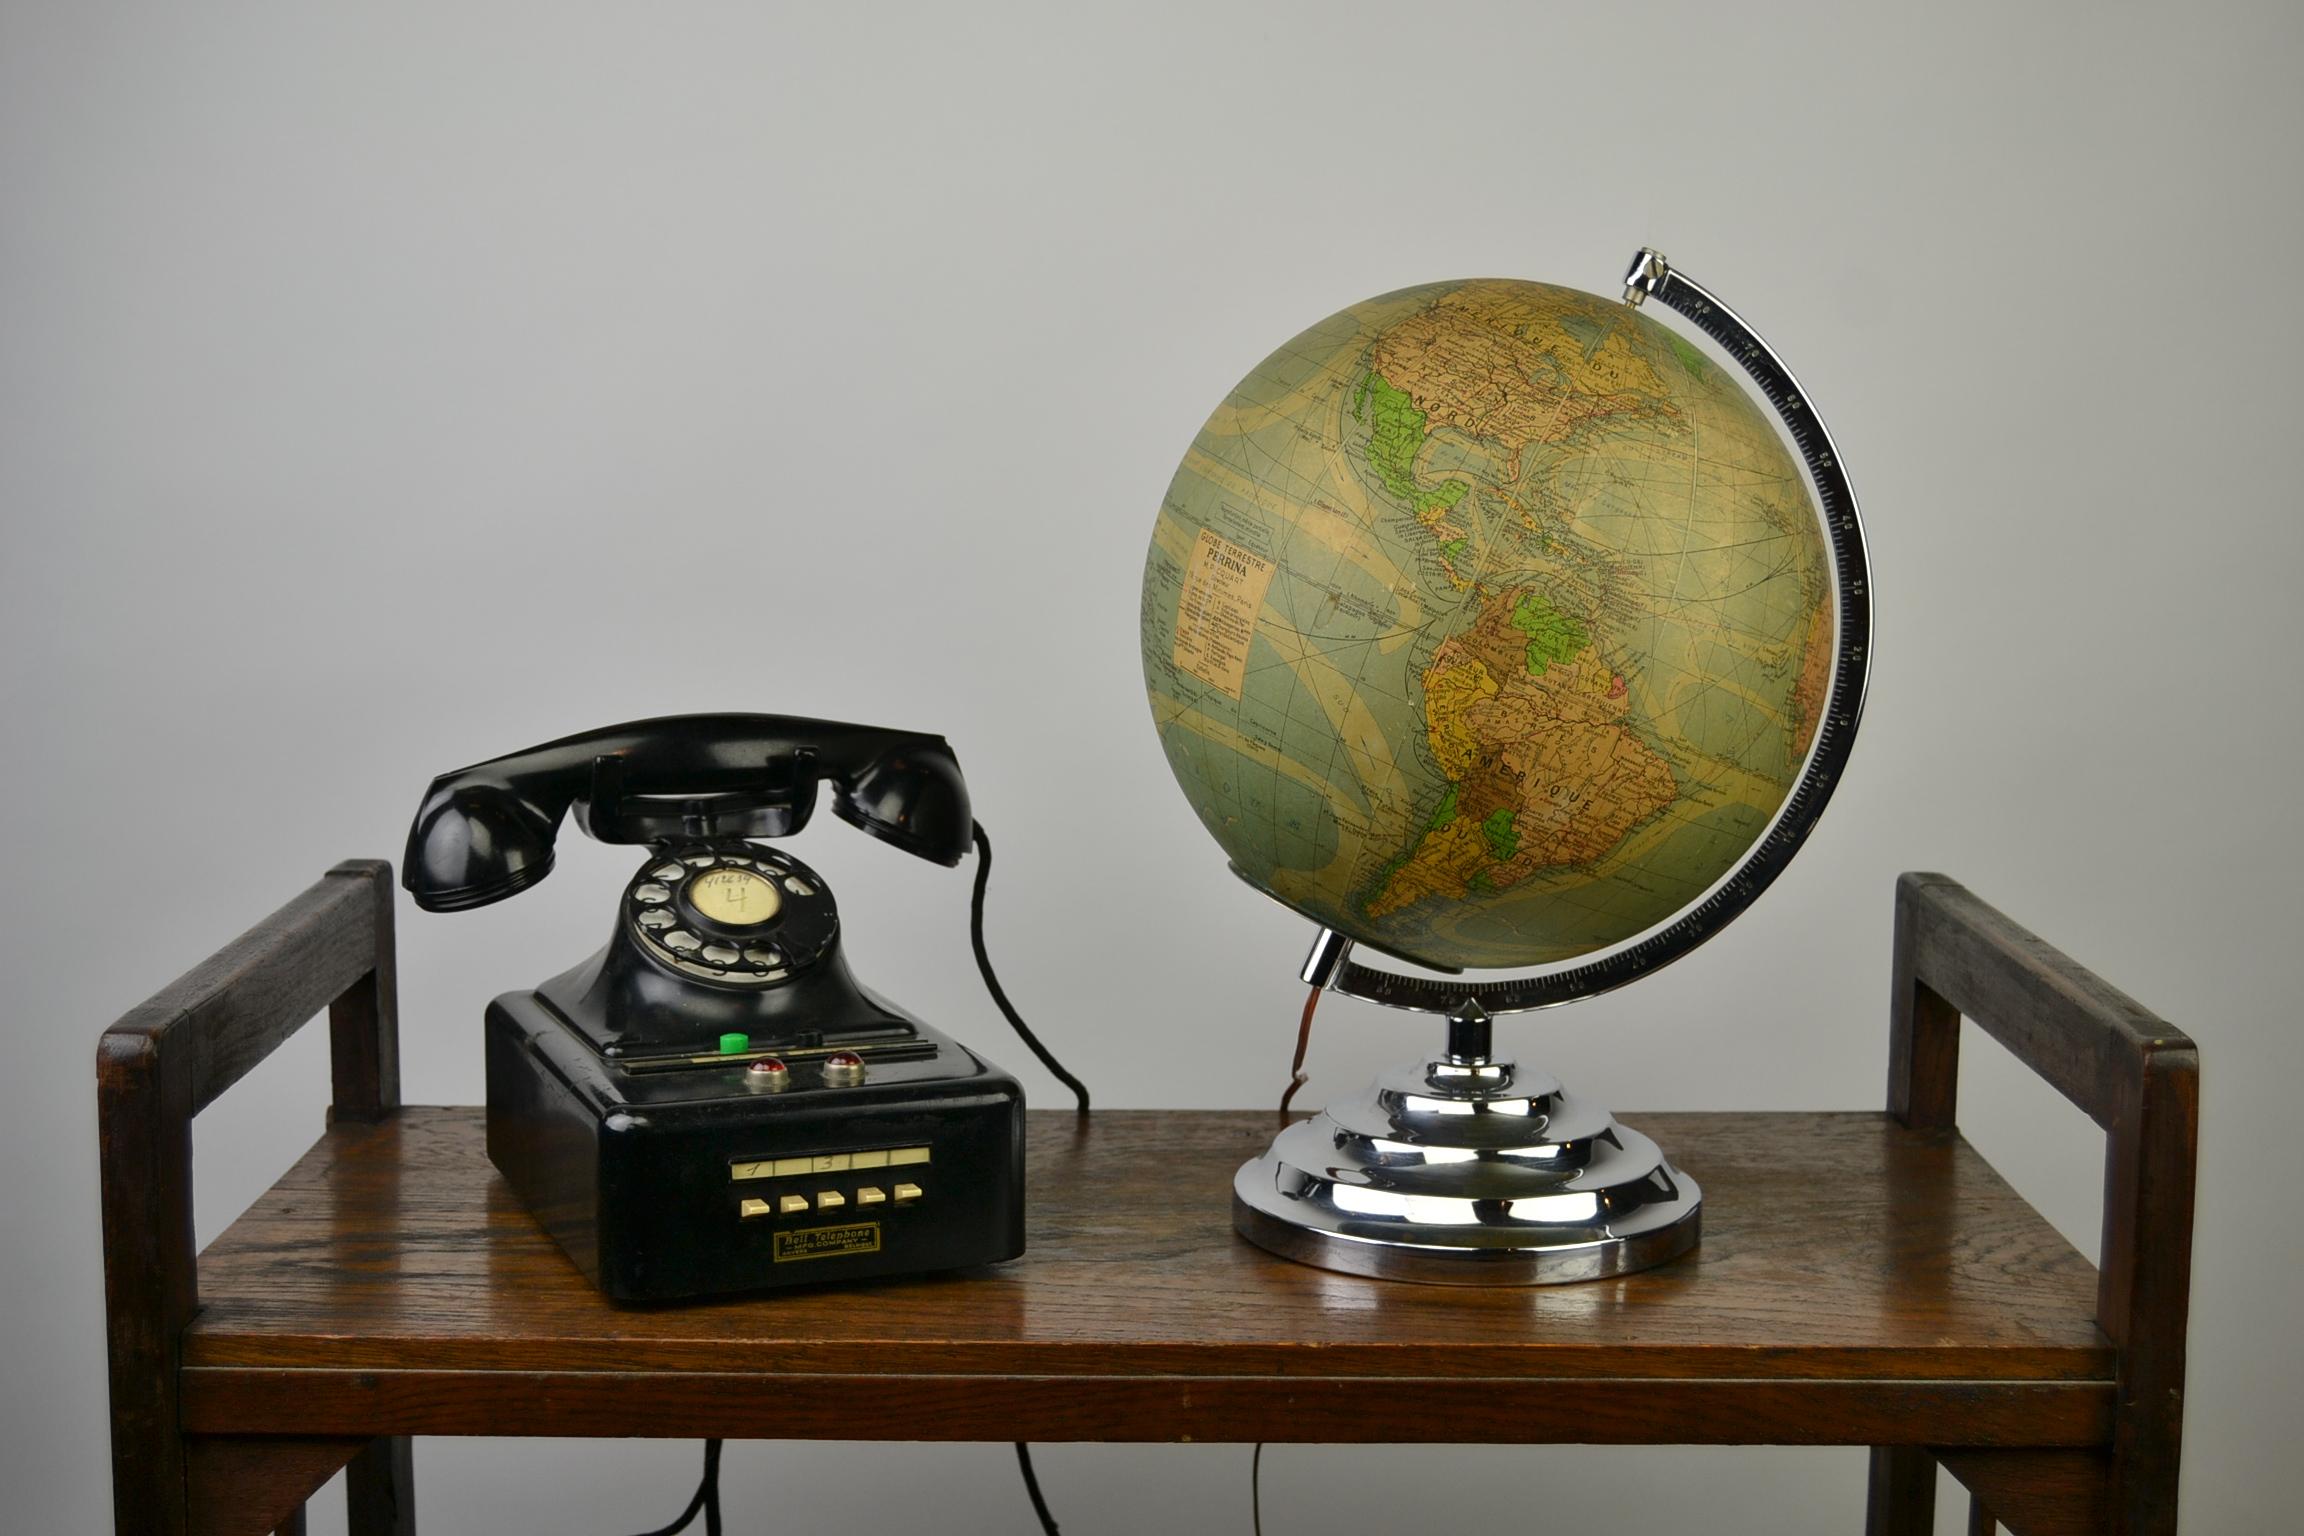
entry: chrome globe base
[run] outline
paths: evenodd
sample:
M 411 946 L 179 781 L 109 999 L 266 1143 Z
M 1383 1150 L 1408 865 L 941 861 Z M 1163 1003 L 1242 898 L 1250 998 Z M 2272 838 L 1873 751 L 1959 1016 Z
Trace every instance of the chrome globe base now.
M 1571 1098 L 1553 1077 L 1492 1059 L 1452 1020 L 1450 1054 L 1381 1077 L 1366 1093 L 1282 1130 L 1267 1152 L 1240 1167 L 1234 1182 L 1233 1221 L 1241 1236 L 1279 1255 L 1317 1267 L 1386 1279 L 1457 1285 L 1539 1285 L 1607 1278 L 1662 1264 L 1691 1250 L 1699 1240 L 1701 1194 L 1695 1182 L 1669 1164 L 1653 1140 L 1616 1122 L 1606 1109 Z

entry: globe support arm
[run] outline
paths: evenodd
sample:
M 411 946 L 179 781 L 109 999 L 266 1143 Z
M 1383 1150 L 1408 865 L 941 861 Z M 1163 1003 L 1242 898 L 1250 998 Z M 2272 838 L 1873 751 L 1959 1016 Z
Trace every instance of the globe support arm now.
M 1612 990 L 1686 954 L 1742 914 L 1787 864 L 1812 830 L 1844 769 L 1863 706 L 1868 674 L 1871 627 L 1868 557 L 1857 505 L 1836 445 L 1806 394 L 1781 358 L 1733 310 L 1650 248 L 1640 249 L 1625 276 L 1625 302 L 1636 308 L 1651 298 L 1682 315 L 1728 352 L 1765 395 L 1808 469 L 1833 555 L 1838 624 L 1831 687 L 1805 769 L 1774 821 L 1742 862 L 1693 905 L 1645 936 L 1589 962 L 1497 981 L 1409 975 L 1371 967 L 1352 959 L 1353 940 L 1323 927 L 1304 965 L 1304 981 L 1384 1006 L 1456 1016 L 1533 1011 Z

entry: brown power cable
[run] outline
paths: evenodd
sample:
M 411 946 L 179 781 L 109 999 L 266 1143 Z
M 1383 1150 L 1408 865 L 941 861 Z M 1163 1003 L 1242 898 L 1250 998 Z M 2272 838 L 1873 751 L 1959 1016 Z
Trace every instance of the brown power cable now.
M 1278 1114 L 1284 1118 L 1289 1112 L 1292 1099 L 1308 1079 L 1304 1069 L 1315 1011 L 1323 990 L 1315 985 L 1310 992 L 1302 1013 L 1290 1069 L 1290 1080 L 1279 1101 Z

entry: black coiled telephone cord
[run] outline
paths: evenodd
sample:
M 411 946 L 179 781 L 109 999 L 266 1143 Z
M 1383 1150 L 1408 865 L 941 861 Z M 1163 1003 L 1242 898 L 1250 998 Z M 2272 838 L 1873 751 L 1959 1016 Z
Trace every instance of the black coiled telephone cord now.
M 1037 1059 L 1075 1095 L 1079 1115 L 1090 1113 L 1090 1093 L 1085 1084 L 1066 1069 L 1044 1045 L 1010 1002 L 994 971 L 984 937 L 984 908 L 993 850 L 981 822 L 971 824 L 979 861 L 971 896 L 970 937 L 975 958 L 991 1000 Z M 673 1523 L 641 1536 L 680 1536 L 701 1512 L 705 1519 L 705 1536 L 722 1536 L 719 1477 L 723 1443 L 719 1438 L 705 1441 L 703 1469 L 699 1484 L 685 1509 Z M 1056 1536 L 1059 1529 L 1040 1488 L 1027 1442 L 1015 1442 L 1019 1470 L 1042 1532 Z

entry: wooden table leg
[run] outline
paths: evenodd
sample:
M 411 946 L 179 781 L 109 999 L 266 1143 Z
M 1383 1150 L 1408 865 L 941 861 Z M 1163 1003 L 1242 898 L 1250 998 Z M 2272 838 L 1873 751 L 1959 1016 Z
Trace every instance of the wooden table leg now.
M 1933 1529 L 1936 1482 L 1936 1462 L 1925 1448 L 1906 1446 L 1872 1447 L 1866 1527 L 1867 1536 L 1928 1536 Z
M 1872 1447 L 1868 1495 L 1866 1536 L 1929 1536 L 1933 1529 L 1936 1482 L 1936 1463 L 1926 1448 L 1907 1446 Z
M 353 1459 L 347 1470 L 348 1536 L 416 1536 L 411 1440 L 404 1436 L 375 1438 Z

